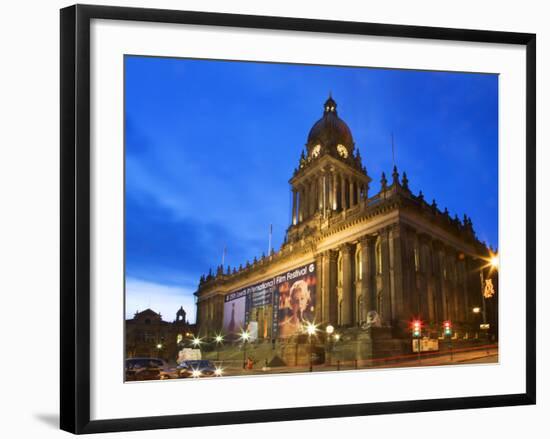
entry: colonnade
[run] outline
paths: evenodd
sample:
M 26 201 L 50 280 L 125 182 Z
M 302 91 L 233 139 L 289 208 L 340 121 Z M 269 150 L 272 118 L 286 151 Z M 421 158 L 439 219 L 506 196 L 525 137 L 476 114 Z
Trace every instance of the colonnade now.
M 363 199 L 367 199 L 367 184 L 356 177 L 342 173 L 334 172 L 325 172 L 320 175 L 313 176 L 296 185 L 292 189 L 292 224 L 295 225 L 309 218 L 317 212 L 324 212 L 328 210 L 333 210 L 338 211 L 347 209 L 355 206 Z
M 384 325 L 397 325 L 405 328 L 412 318 L 420 318 L 427 324 L 437 325 L 445 320 L 451 320 L 458 324 L 474 324 L 476 316 L 472 312 L 473 307 L 481 305 L 481 289 L 479 277 L 481 260 L 466 254 L 441 241 L 403 226 L 393 225 L 379 230 L 376 234 L 368 235 L 353 243 L 346 243 L 334 249 L 327 250 L 317 255 L 318 275 L 320 279 L 315 320 L 339 326 L 359 326 L 366 321 L 367 313 L 372 310 L 377 312 Z

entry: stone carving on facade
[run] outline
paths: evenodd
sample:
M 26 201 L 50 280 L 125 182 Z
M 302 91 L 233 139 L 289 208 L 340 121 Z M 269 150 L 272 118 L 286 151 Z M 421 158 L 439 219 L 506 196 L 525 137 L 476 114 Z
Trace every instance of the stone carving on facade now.
M 367 314 L 366 319 L 366 321 L 364 325 L 365 328 L 377 327 L 381 327 L 382 326 L 380 317 L 378 313 L 374 310 L 370 310 Z

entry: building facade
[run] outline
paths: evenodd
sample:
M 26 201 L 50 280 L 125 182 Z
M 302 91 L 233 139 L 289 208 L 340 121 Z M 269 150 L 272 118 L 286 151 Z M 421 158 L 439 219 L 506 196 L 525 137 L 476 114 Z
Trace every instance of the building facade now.
M 144 357 L 161 358 L 167 361 L 173 361 L 176 357 L 183 344 L 193 336 L 196 328 L 188 322 L 186 318 L 186 312 L 181 306 L 176 315 L 176 319 L 171 322 L 163 320 L 161 314 L 149 309 L 140 312 L 136 312 L 132 319 L 127 319 L 125 323 L 126 339 L 126 358 Z
M 486 265 L 492 251 L 477 239 L 470 218 L 465 215 L 461 220 L 436 204 L 425 200 L 422 192 L 415 194 L 410 190 L 407 176 L 395 167 L 388 179 L 383 172 L 379 193 L 370 194 L 371 178 L 367 172 L 348 126 L 338 115 L 336 102 L 330 97 L 324 105 L 322 118 L 310 129 L 305 149 L 290 180 L 293 200 L 292 219 L 280 249 L 237 268 L 220 267 L 201 278 L 197 292 L 197 329 L 204 337 L 245 328 L 254 330 L 255 339 L 285 342 L 297 342 L 299 334 L 281 330 L 290 325 L 288 315 L 293 314 L 302 322 L 312 320 L 321 329 L 330 325 L 356 343 L 372 343 L 376 334 L 394 348 L 379 351 L 406 351 L 410 346 L 410 321 L 419 318 L 423 325 L 423 336 L 441 337 L 444 321 L 452 321 L 456 339 L 466 340 L 477 336 L 481 317 L 471 310 L 477 307 L 487 309 L 482 295 L 484 282 L 490 275 Z M 281 280 L 301 267 L 309 267 L 309 277 L 302 273 L 303 289 L 308 291 L 305 307 L 293 304 L 299 300 L 288 291 L 293 286 Z M 376 349 L 368 349 L 362 356 L 377 355 Z M 288 308 L 286 317 L 281 310 Z

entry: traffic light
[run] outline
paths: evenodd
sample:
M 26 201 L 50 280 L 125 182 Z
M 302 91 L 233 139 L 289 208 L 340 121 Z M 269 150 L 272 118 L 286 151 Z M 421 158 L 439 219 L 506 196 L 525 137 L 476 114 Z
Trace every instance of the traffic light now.
M 421 336 L 421 322 L 420 320 L 416 320 L 412 322 L 412 333 L 413 337 L 418 338 Z
M 452 334 L 452 325 L 451 321 L 448 320 L 443 323 L 444 329 L 444 335 L 447 336 L 451 336 Z

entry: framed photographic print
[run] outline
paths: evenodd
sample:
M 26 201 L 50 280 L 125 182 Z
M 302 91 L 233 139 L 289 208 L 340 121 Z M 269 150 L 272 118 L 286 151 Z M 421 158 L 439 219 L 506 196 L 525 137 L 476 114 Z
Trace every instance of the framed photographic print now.
M 84 433 L 535 404 L 535 40 L 533 34 L 195 12 L 77 5 L 61 10 L 61 429 Z

